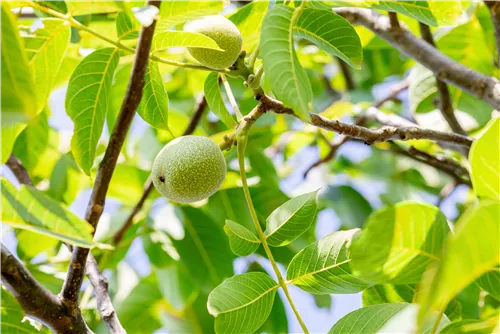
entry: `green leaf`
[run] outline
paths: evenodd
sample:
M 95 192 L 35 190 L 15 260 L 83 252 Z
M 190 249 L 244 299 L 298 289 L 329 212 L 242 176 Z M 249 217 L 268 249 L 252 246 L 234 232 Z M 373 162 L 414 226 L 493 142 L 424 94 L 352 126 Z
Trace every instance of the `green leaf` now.
M 83 59 L 73 73 L 69 81 L 65 104 L 67 113 L 71 118 L 75 125 L 74 133 L 71 144 L 73 154 L 77 163 L 88 176 L 96 154 L 96 147 L 102 131 L 105 119 L 110 103 L 110 94 L 112 79 L 119 60 L 119 49 L 106 48 L 95 51 Z
M 314 43 L 321 49 L 329 53 L 338 57 L 354 68 L 360 69 L 363 57 L 361 42 L 354 28 L 346 19 L 330 11 L 319 10 L 315 9 L 305 9 L 299 18 L 294 28 L 295 34 L 310 40 Z
M 25 122 L 36 115 L 36 92 L 30 69 L 21 39 L 18 33 L 17 24 L 13 15 L 10 11 L 6 3 L 2 3 L 1 8 L 1 107 L 2 110 L 1 115 L 2 128 L 14 126 L 16 123 Z M 2 150 L 4 145 L 2 143 Z
M 25 49 L 27 53 L 28 60 L 37 94 L 37 106 L 36 113 L 40 112 L 45 106 L 48 98 L 53 88 L 66 51 L 70 41 L 70 34 L 71 28 L 69 24 L 63 20 L 57 19 L 47 18 L 41 20 L 43 27 L 36 30 L 31 34 L 24 37 Z
M 120 7 L 119 1 L 86 1 L 82 2 L 78 1 L 68 1 L 67 4 L 68 12 L 70 12 L 73 16 L 78 15 L 90 14 L 107 13 L 117 12 L 117 11 L 121 10 L 121 5 Z
M 231 249 L 233 253 L 239 256 L 247 256 L 255 252 L 258 248 L 261 242 L 252 232 L 247 229 L 242 225 L 227 219 L 224 228 L 225 233 L 228 235 Z
M 372 285 L 371 283 L 353 276 L 349 266 L 350 259 L 349 254 L 349 248 L 353 240 L 360 231 L 359 229 L 351 229 L 353 230 L 335 232 L 317 241 L 303 249 L 293 258 L 288 267 L 286 278 L 293 284 L 310 293 L 317 294 L 348 294 L 360 292 Z
M 168 267 L 156 270 L 156 273 L 158 280 L 160 290 L 166 302 L 178 311 L 182 311 L 194 301 L 199 293 L 195 283 L 191 278 L 189 274 L 181 263 L 177 263 Z
M 43 155 L 48 144 L 49 134 L 49 126 L 48 122 L 47 111 L 44 111 L 31 120 L 27 125 L 25 129 L 21 132 L 14 145 L 13 152 L 16 157 L 21 160 L 24 166 L 28 171 L 32 171 L 36 166 Z
M 2 211 L 1 216 L 4 224 L 14 227 L 29 230 L 37 233 L 44 234 L 71 244 L 86 248 L 92 247 L 92 235 L 93 227 L 87 222 L 82 220 L 55 201 L 33 188 L 22 185 L 20 189 L 17 189 L 5 179 L 1 179 L 1 197 Z
M 284 5 L 276 5 L 266 16 L 262 25 L 261 38 L 260 44 L 265 74 L 270 80 L 274 94 L 288 107 L 292 108 L 301 119 L 306 121 L 310 119 L 308 106 L 312 99 L 312 91 L 309 80 L 304 70 L 300 64 L 294 49 L 292 22 L 292 18 L 294 14 L 294 9 Z
M 177 312 L 170 312 L 165 314 L 161 314 L 163 326 L 167 329 L 169 333 L 214 333 L 214 318 L 207 312 L 207 304 L 208 296 L 204 294 L 199 294 L 194 303 L 181 313 Z
M 116 18 L 116 25 L 118 40 L 127 40 L 134 39 L 138 38 L 140 29 L 140 25 L 138 21 L 131 17 L 130 13 L 124 12 L 119 12 Z
M 120 200 L 125 204 L 134 205 L 144 192 L 144 185 L 150 173 L 131 164 L 117 164 L 113 173 L 109 188 L 107 195 Z
M 278 247 L 286 245 L 290 243 L 309 229 L 316 216 L 317 205 L 316 198 L 318 190 L 298 196 L 288 201 L 273 211 L 267 219 L 266 224 L 267 228 L 264 234 L 265 234 L 268 244 L 275 247 Z
M 218 286 L 210 293 L 207 306 L 209 313 L 215 317 L 215 333 L 253 333 L 265 322 L 271 311 L 276 291 L 279 286 L 271 277 L 264 273 L 258 272 L 253 272 L 234 276 L 228 279 Z
M 131 74 L 132 66 L 132 62 L 128 62 L 123 64 L 119 65 L 114 76 L 110 94 L 111 96 L 111 102 L 106 117 L 106 121 L 108 128 L 109 133 L 112 133 L 115 124 L 122 106 L 124 98 L 128 85 L 129 79 Z
M 431 205 L 422 203 L 408 201 L 380 209 L 371 216 L 366 224 L 360 237 L 354 241 L 351 250 L 351 265 L 354 274 L 371 281 L 382 283 L 390 283 L 399 284 L 418 283 L 423 273 L 429 264 L 439 262 L 443 244 L 449 230 L 446 219 L 439 209 Z
M 29 260 L 33 257 L 46 250 L 51 249 L 55 247 L 59 244 L 59 240 L 53 238 L 48 236 L 39 234 L 28 230 L 22 230 L 17 234 L 18 246 L 18 254 L 22 260 L 26 256 Z
M 224 1 L 170 1 L 162 3 L 160 10 L 160 16 L 161 18 L 157 28 L 161 31 L 201 16 L 214 15 L 223 11 Z
M 145 75 L 145 84 L 142 99 L 136 112 L 148 123 L 154 127 L 162 129 L 168 129 L 168 111 L 169 105 L 167 92 L 163 84 L 163 80 L 160 71 L 159 73 L 158 63 L 154 61 L 149 61 L 148 64 Z
M 142 240 L 143 248 L 149 258 L 150 263 L 155 266 L 159 268 L 169 267 L 175 264 L 175 261 L 171 255 L 175 251 L 171 241 L 167 235 L 164 231 L 155 231 L 142 236 Z M 149 217 L 146 219 L 150 219 Z
M 61 13 L 66 14 L 67 12 L 67 6 L 65 2 L 66 1 L 55 1 L 49 0 L 47 1 L 34 1 L 37 3 L 44 6 L 49 8 L 60 12 Z
M 228 17 L 238 28 L 241 34 L 243 42 L 243 49 L 247 51 L 247 54 L 256 47 L 259 42 L 259 39 L 261 31 L 261 26 L 269 5 L 269 1 L 255 1 L 253 2 L 247 3 L 233 14 Z
M 219 83 L 219 76 L 217 72 L 211 72 L 207 77 L 204 86 L 204 90 L 206 99 L 210 110 L 216 114 L 219 118 L 229 129 L 233 129 L 237 124 L 233 117 L 230 114 L 226 107 L 221 94 Z
M 1 162 L 2 164 L 6 163 L 10 156 L 17 138 L 26 126 L 26 124 L 15 124 L 7 127 L 3 126 L 1 130 Z M 2 83 L 2 88 L 4 85 Z M 3 109 L 2 114 L 3 116 Z
M 330 329 L 329 334 L 354 334 L 377 333 L 415 333 L 417 329 L 416 319 L 419 306 L 406 303 L 393 303 L 391 304 L 382 304 L 369 306 L 353 311 L 342 318 Z M 434 322 L 429 321 L 420 333 L 431 333 Z M 450 323 L 447 317 L 443 315 L 437 328 L 440 329 Z M 438 316 L 437 312 L 434 312 L 434 321 Z
M 70 205 L 76 197 L 80 190 L 86 186 L 88 182 L 88 177 L 81 172 L 71 154 L 69 153 L 62 156 L 57 162 L 54 167 L 50 177 L 50 183 L 48 193 L 50 196 L 56 200 L 64 203 Z
M 495 333 L 495 328 L 497 321 L 483 321 L 471 319 L 466 319 L 458 322 L 454 322 L 443 328 L 439 333 L 442 334 L 463 334 L 467 333 L 474 334 L 488 334 Z
M 214 40 L 209 37 L 199 33 L 184 31 L 166 31 L 155 34 L 151 50 L 153 52 L 173 47 L 194 47 L 210 49 L 221 51 L 223 51 Z
M 500 199 L 500 118 L 496 118 L 489 123 L 485 132 L 477 139 L 473 143 L 469 154 L 469 158 L 472 170 L 471 175 L 474 190 L 477 197 L 484 198 Z
M 500 263 L 500 241 L 497 234 L 500 229 L 500 221 L 497 216 L 500 211 L 500 202 L 492 202 L 486 201 L 472 207 L 462 215 L 456 225 L 455 234 L 449 237 L 445 247 L 446 251 L 443 256 L 441 264 L 432 282 L 427 281 L 426 288 L 431 292 L 423 300 L 425 309 L 435 308 L 439 310 L 444 308 L 455 295 L 484 274 L 496 268 Z
M 23 321 L 25 316 L 24 312 L 19 304 L 16 300 L 10 293 L 3 289 L 2 288 L 1 299 L 1 304 L 0 308 L 1 312 L 0 323 L 0 327 L 4 333 L 15 334 L 21 334 L 26 333 L 28 334 L 36 332 L 34 327 L 30 325 L 30 321 Z
M 373 210 L 369 202 L 357 191 L 353 187 L 343 185 L 341 186 L 329 186 L 320 198 L 326 200 L 328 206 L 330 206 L 334 209 L 335 213 L 339 218 L 343 226 L 350 228 L 361 228 L 364 224 Z
M 476 282 L 481 288 L 500 301 L 500 268 L 496 268 L 486 273 L 479 278 Z
M 189 272 L 201 289 L 208 291 L 212 288 L 221 283 L 224 279 L 233 275 L 232 261 L 234 257 L 229 247 L 227 239 L 224 234 L 221 227 L 217 226 L 212 220 L 199 209 L 187 206 L 180 208 L 184 217 L 185 235 L 183 240 L 174 240 L 173 243 L 179 254 L 181 259 L 186 266 Z

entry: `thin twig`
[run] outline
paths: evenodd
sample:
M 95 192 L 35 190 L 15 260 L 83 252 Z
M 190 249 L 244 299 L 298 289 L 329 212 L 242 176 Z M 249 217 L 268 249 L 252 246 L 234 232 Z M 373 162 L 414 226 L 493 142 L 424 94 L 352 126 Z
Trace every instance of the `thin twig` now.
M 393 143 L 391 146 L 391 151 L 405 156 L 412 159 L 423 163 L 433 167 L 441 171 L 450 176 L 455 180 L 456 184 L 464 184 L 470 187 L 472 187 L 469 174 L 465 168 L 454 161 L 444 157 L 440 157 L 432 155 L 426 152 L 419 150 L 412 146 L 407 150 Z
M 467 135 L 467 133 L 462 127 L 458 121 L 455 115 L 450 93 L 447 84 L 442 81 L 436 76 L 436 85 L 438 90 L 439 96 L 439 108 L 443 116 L 453 131 L 458 134 Z M 436 47 L 431 30 L 430 30 L 429 26 L 423 23 L 419 23 L 422 38 L 434 47 Z
M 347 91 L 351 91 L 355 89 L 356 85 L 350 69 L 349 66 L 344 61 L 337 57 L 337 62 L 340 68 L 346 84 L 346 89 Z M 328 81 L 328 85 L 329 87 L 329 83 Z
M 207 102 L 205 96 L 203 95 L 200 99 L 198 103 L 195 111 L 192 116 L 188 125 L 182 135 L 182 136 L 191 135 L 195 130 L 201 120 L 202 117 L 207 105 Z
M 388 12 L 389 19 L 391 27 L 395 29 L 399 29 L 401 28 L 398 17 L 396 12 Z
M 155 20 L 149 27 L 143 27 L 141 31 L 134 61 L 132 72 L 119 115 L 112 133 L 103 159 L 99 166 L 90 200 L 86 210 L 85 219 L 95 228 L 103 211 L 107 192 L 121 149 L 138 105 L 142 97 L 144 84 L 144 77 L 148 60 L 156 22 Z M 89 249 L 77 247 L 74 247 L 67 275 L 62 288 L 61 295 L 66 301 L 76 303 L 84 276 L 84 269 Z M 148 1 L 148 5 L 153 5 L 159 8 L 161 5 L 161 1 Z
M 224 74 L 220 74 L 221 79 L 228 98 L 235 114 L 237 118 L 238 123 L 239 122 L 243 116 L 242 115 L 237 103 L 232 92 L 232 90 L 226 77 Z
M 11 154 L 6 164 L 16 177 L 21 184 L 24 184 L 29 186 L 33 186 L 32 180 L 31 179 L 27 171 L 19 159 L 12 154 Z
M 497 67 L 500 67 L 500 2 L 498 1 L 488 0 L 490 1 L 484 1 L 490 12 L 491 17 L 495 33 L 496 42 L 498 55 L 497 63 Z
M 465 66 L 448 57 L 404 28 L 396 29 L 389 23 L 389 18 L 375 11 L 361 8 L 335 8 L 334 11 L 345 18 L 352 24 L 358 24 L 364 26 L 405 54 L 429 69 L 441 80 L 450 84 L 454 85 L 487 102 L 495 109 L 500 109 L 500 83 L 498 79 L 481 73 Z

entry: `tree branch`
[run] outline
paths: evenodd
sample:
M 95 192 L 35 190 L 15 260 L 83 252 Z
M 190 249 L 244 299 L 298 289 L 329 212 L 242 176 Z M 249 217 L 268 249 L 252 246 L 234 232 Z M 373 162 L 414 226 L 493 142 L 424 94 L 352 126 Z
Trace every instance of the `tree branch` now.
M 89 254 L 86 265 L 86 273 L 96 292 L 96 298 L 99 311 L 103 320 L 106 324 L 111 334 L 125 334 L 126 332 L 123 328 L 116 314 L 108 293 L 108 284 L 106 278 L 101 274 L 96 261 L 92 254 Z M 7 165 L 13 172 L 20 183 L 25 185 L 32 186 L 32 181 L 20 160 L 13 155 L 11 155 L 7 164 Z M 72 250 L 72 246 L 67 245 L 70 250 Z M 72 302 L 68 305 L 74 305 Z
M 493 24 L 494 28 L 497 48 L 498 56 L 497 62 L 497 66 L 500 67 L 500 2 L 498 1 L 488 0 L 490 1 L 484 1 L 484 2 L 489 9 Z
M 487 102 L 495 109 L 500 109 L 500 81 L 492 76 L 488 76 L 473 70 L 457 62 L 443 54 L 426 42 L 420 39 L 404 28 L 395 28 L 390 25 L 389 18 L 369 9 L 355 8 L 335 8 L 334 11 L 345 18 L 352 24 L 358 24 L 364 26 L 405 54 L 414 59 L 432 71 L 440 80 L 454 85 Z
M 366 144 L 370 145 L 375 143 L 396 140 L 425 139 L 436 141 L 440 141 L 449 142 L 470 148 L 473 140 L 467 136 L 451 133 L 446 133 L 428 129 L 424 129 L 417 126 L 405 127 L 400 127 L 386 126 L 379 129 L 370 129 L 362 126 L 344 123 L 337 120 L 330 120 L 320 115 L 314 113 L 310 113 L 311 119 L 310 124 L 319 127 L 328 131 L 332 131 L 357 139 L 363 140 Z M 291 109 L 284 106 L 283 103 L 264 94 L 258 96 L 266 111 L 272 111 L 279 114 L 287 114 L 298 117 Z
M 33 186 L 32 182 L 27 171 L 19 159 L 12 154 L 11 154 L 6 164 L 13 173 L 17 179 L 21 184 L 24 184 L 29 186 Z
M 351 91 L 355 89 L 356 85 L 349 67 L 344 61 L 339 58 L 336 58 L 339 66 L 343 75 L 346 85 L 346 89 L 347 91 Z M 327 82 L 328 86 L 330 86 L 330 82 Z
M 455 115 L 453 106 L 449 90 L 446 84 L 442 81 L 436 76 L 436 84 L 440 98 L 439 99 L 440 102 L 439 107 L 441 113 L 453 131 L 458 134 L 467 135 L 467 133 L 462 127 L 458 121 Z M 428 25 L 420 22 L 419 25 L 422 38 L 432 46 L 436 48 L 432 33 Z
M 144 77 L 148 60 L 156 22 L 155 20 L 150 27 L 142 27 L 135 56 L 132 72 L 122 106 L 121 110 L 112 133 L 103 159 L 99 166 L 90 200 L 85 214 L 85 218 L 93 227 L 97 226 L 104 207 L 106 195 L 122 146 L 135 113 L 142 97 L 144 84 Z M 61 293 L 62 297 L 67 301 L 76 303 L 83 279 L 85 265 L 89 249 L 75 247 L 73 251 L 69 268 Z M 153 5 L 159 8 L 162 1 L 148 1 L 148 5 Z
M 415 148 L 413 146 L 406 150 L 395 144 L 393 144 L 391 150 L 392 151 L 428 165 L 433 167 L 441 171 L 450 176 L 455 180 L 457 185 L 460 184 L 464 184 L 472 188 L 472 186 L 469 174 L 467 170 L 463 167 L 457 163 L 452 160 L 442 157 L 435 156 L 428 153 Z
M 188 125 L 182 135 L 182 136 L 191 135 L 195 130 L 201 120 L 202 117 L 207 105 L 207 102 L 205 96 L 203 95 L 200 99 L 198 103 L 195 111 L 191 118 L 191 119 Z
M 91 333 L 86 324 L 78 308 L 70 304 L 63 303 L 63 300 L 48 290 L 39 283 L 16 257 L 1 243 L 1 275 L 2 283 L 16 299 L 21 306 L 26 315 L 40 322 L 56 333 Z

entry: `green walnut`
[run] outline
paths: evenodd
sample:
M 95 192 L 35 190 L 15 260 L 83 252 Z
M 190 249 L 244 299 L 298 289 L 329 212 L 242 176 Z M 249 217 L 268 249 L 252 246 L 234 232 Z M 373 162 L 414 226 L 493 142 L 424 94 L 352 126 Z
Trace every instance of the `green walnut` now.
M 186 30 L 202 34 L 209 37 L 214 40 L 222 51 L 203 48 L 188 48 L 189 53 L 199 62 L 205 66 L 215 70 L 221 70 L 229 67 L 235 63 L 242 49 L 242 38 L 239 30 L 231 21 L 224 17 L 219 15 L 207 16 L 191 22 L 187 25 Z
M 157 190 L 164 196 L 172 201 L 182 203 L 190 203 L 202 200 L 212 195 L 219 189 L 225 178 L 226 172 L 226 164 L 225 159 L 218 145 L 213 141 L 207 137 L 195 136 L 184 136 L 175 139 L 167 144 L 159 153 L 155 159 L 152 168 L 152 176 L 153 182 Z

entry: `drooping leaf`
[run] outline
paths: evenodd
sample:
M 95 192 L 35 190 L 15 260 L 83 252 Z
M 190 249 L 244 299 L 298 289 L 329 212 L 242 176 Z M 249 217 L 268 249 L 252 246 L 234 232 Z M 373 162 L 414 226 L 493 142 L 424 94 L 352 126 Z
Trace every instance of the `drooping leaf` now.
M 88 176 L 95 157 L 97 144 L 102 132 L 104 122 L 110 103 L 110 94 L 112 79 L 119 60 L 119 49 L 106 48 L 95 51 L 83 59 L 73 73 L 69 81 L 65 104 L 67 114 L 71 117 L 75 125 L 74 133 L 71 144 L 73 154 L 77 163 Z
M 278 284 L 267 274 L 259 272 L 254 272 L 234 276 L 228 279 L 218 286 L 210 293 L 207 306 L 209 313 L 215 317 L 215 333 L 252 333 L 260 327 L 265 322 L 271 311 Z
M 274 94 L 288 107 L 292 108 L 301 119 L 306 121 L 310 119 L 308 106 L 312 99 L 312 92 L 309 80 L 304 70 L 301 66 L 298 59 L 294 48 L 292 20 L 294 13 L 294 9 L 284 5 L 277 5 L 265 16 L 262 26 L 260 45 L 262 58 L 264 65 L 264 70 L 271 83 Z
M 25 49 L 27 53 L 28 60 L 37 94 L 37 104 L 36 113 L 40 112 L 45 106 L 50 93 L 54 87 L 56 79 L 70 40 L 70 25 L 62 19 L 45 18 L 41 20 L 44 28 L 38 28 L 31 34 L 24 37 Z
M 173 47 L 194 47 L 210 49 L 216 50 L 223 51 L 214 40 L 209 37 L 199 33 L 184 31 L 164 31 L 159 33 L 155 34 L 152 45 L 151 50 L 152 52 L 162 50 Z
M 169 1 L 162 3 L 160 10 L 160 15 L 161 19 L 157 28 L 160 30 L 164 30 L 193 19 L 203 16 L 214 15 L 222 11 L 224 6 L 224 1 Z
M 243 49 L 247 51 L 247 55 L 252 50 L 253 50 L 258 43 L 261 30 L 261 26 L 269 5 L 269 1 L 256 1 L 247 3 L 232 15 L 228 17 L 238 28 L 241 34 L 243 42 Z
M 349 248 L 353 240 L 360 231 L 359 229 L 351 229 L 353 230 L 335 232 L 319 240 L 308 246 L 301 251 L 293 258 L 288 267 L 286 276 L 290 283 L 295 285 L 308 292 L 315 294 L 343 294 L 356 293 L 362 291 L 373 284 L 358 278 L 352 275 L 349 265 L 350 260 L 349 253 Z
M 232 261 L 234 256 L 231 252 L 227 239 L 222 230 L 222 227 L 217 226 L 211 219 L 199 209 L 187 206 L 181 208 L 184 217 L 185 235 L 183 240 L 174 240 L 173 243 L 183 261 L 192 277 L 202 290 L 207 291 L 219 284 L 226 278 L 233 274 Z
M 500 199 L 500 118 L 496 118 L 489 123 L 485 132 L 477 139 L 473 143 L 469 155 L 472 170 L 471 175 L 474 190 L 477 197 L 484 198 Z
M 48 192 L 50 196 L 58 201 L 65 203 L 66 205 L 70 205 L 76 197 L 79 191 L 87 185 L 88 181 L 88 177 L 81 172 L 70 153 L 69 153 L 62 156 L 57 162 L 54 167 L 50 177 L 50 183 Z
M 130 13 L 123 11 L 124 12 L 119 12 L 116 18 L 116 23 L 117 35 L 119 40 L 127 40 L 134 39 L 138 38 L 140 29 L 140 25 L 138 21 L 132 18 Z
M 267 219 L 266 224 L 267 227 L 265 233 L 266 238 L 269 245 L 276 247 L 284 246 L 288 244 L 304 233 L 311 225 L 314 220 L 316 215 L 317 205 L 316 197 L 318 191 L 314 191 L 296 197 L 288 201 L 273 211 Z
M 391 304 L 379 304 L 361 308 L 350 313 L 342 318 L 330 329 L 329 334 L 353 334 L 376 333 L 415 333 L 417 330 L 417 318 L 418 306 L 413 304 L 405 303 L 393 303 Z M 437 312 L 433 312 L 433 317 L 419 333 L 431 333 L 434 321 L 439 316 Z M 439 322 L 438 329 L 441 329 L 450 323 L 449 319 L 444 314 Z
M 1 105 L 2 112 L 1 113 L 2 129 L 8 127 L 14 126 L 18 123 L 27 121 L 36 115 L 36 92 L 25 51 L 20 37 L 18 33 L 17 25 L 14 16 L 10 11 L 6 3 L 2 3 L 1 6 Z
M 444 308 L 455 295 L 484 274 L 497 267 L 500 263 L 500 239 L 498 235 L 500 228 L 499 214 L 500 210 L 500 202 L 494 202 L 486 201 L 472 207 L 462 215 L 456 225 L 455 234 L 449 237 L 446 243 L 446 251 L 442 258 L 442 262 L 433 280 L 425 282 L 427 288 L 433 293 L 429 293 L 423 298 L 426 311 L 432 308 L 440 310 Z M 426 318 L 422 312 L 422 319 Z
M 218 116 L 221 121 L 229 128 L 227 129 L 233 129 L 237 124 L 233 117 L 230 114 L 226 107 L 221 94 L 219 83 L 219 76 L 217 72 L 211 72 L 207 77 L 205 82 L 204 89 L 206 99 L 211 111 Z
M 20 258 L 22 259 L 26 257 L 30 259 L 35 256 L 44 251 L 52 249 L 59 244 L 59 240 L 48 236 L 26 230 L 22 230 L 17 234 L 18 246 L 17 250 Z
M 180 312 L 190 305 L 196 298 L 198 294 L 198 289 L 186 270 L 181 263 L 176 263 L 165 268 L 158 269 L 156 273 L 160 290 L 166 302 Z
M 14 145 L 13 152 L 16 157 L 22 161 L 24 167 L 29 171 L 32 171 L 36 166 L 43 155 L 48 144 L 49 134 L 49 128 L 47 112 L 42 112 L 28 122 L 26 128 L 21 132 Z
M 360 40 L 355 30 L 347 20 L 336 14 L 330 11 L 319 10 L 315 9 L 305 9 L 301 15 L 293 28 L 296 35 L 309 39 L 317 45 L 321 49 L 340 58 L 352 67 L 359 69 L 363 58 L 362 48 Z
M 224 227 L 224 231 L 228 236 L 230 244 L 231 249 L 233 253 L 239 256 L 247 256 L 255 252 L 258 248 L 261 242 L 252 232 L 247 229 L 242 225 L 237 223 L 230 220 L 226 220 L 226 224 Z
M 500 301 L 500 269 L 498 267 L 482 275 L 476 282 L 481 288 Z
M 39 191 L 31 187 L 22 185 L 20 189 L 17 189 L 5 179 L 1 179 L 1 188 L 2 222 L 15 228 L 20 228 L 47 235 L 73 245 L 88 248 L 92 246 L 92 234 L 93 228 L 89 223 L 79 218 L 68 210 L 52 199 L 44 195 Z
M 167 92 L 163 84 L 163 80 L 158 67 L 158 63 L 154 61 L 149 61 L 147 67 L 145 75 L 145 84 L 142 99 L 136 112 L 149 124 L 154 127 L 162 129 L 168 129 L 168 111 L 169 105 Z
M 354 241 L 351 250 L 351 265 L 354 274 L 374 282 L 399 284 L 418 283 L 427 266 L 431 263 L 439 261 L 443 244 L 449 230 L 446 219 L 439 209 L 431 205 L 422 203 L 408 201 L 384 208 L 372 214 L 365 226 L 360 237 Z

